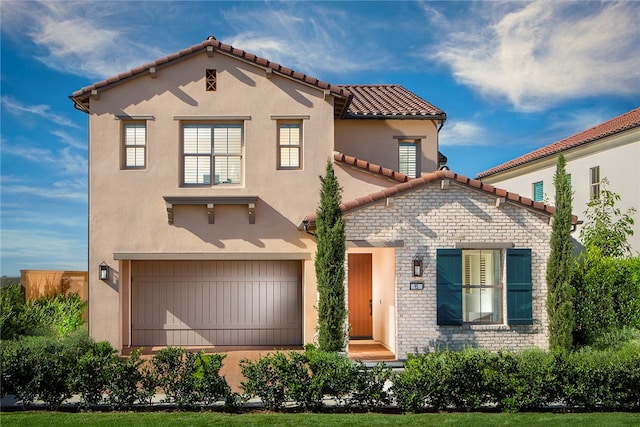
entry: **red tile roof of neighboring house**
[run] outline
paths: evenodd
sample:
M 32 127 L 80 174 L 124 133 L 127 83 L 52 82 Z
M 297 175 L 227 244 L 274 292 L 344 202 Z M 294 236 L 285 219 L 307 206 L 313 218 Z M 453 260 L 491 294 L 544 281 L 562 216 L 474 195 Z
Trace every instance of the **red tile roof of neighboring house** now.
M 379 201 L 389 197 L 393 197 L 404 193 L 438 180 L 447 179 L 470 188 L 478 190 L 506 200 L 522 207 L 531 209 L 550 216 L 555 212 L 555 208 L 541 202 L 537 202 L 516 193 L 510 192 L 448 170 L 438 170 L 438 171 L 422 175 L 421 177 L 411 179 L 388 188 L 383 189 L 379 191 L 341 204 L 341 208 L 344 213 Z M 315 227 L 316 214 L 315 213 L 304 218 L 299 229 L 307 229 Z M 573 216 L 572 220 L 574 224 L 577 222 L 577 217 Z
M 347 118 L 385 118 L 390 117 L 421 118 L 425 117 L 445 119 L 446 115 L 443 111 L 411 92 L 399 85 L 344 85 L 342 86 L 354 96 L 344 117 Z
M 77 108 L 85 112 L 89 111 L 90 99 L 93 91 L 99 91 L 133 78 L 159 71 L 163 67 L 175 61 L 183 59 L 211 48 L 220 52 L 257 65 L 271 71 L 330 92 L 335 97 L 334 108 L 336 118 L 350 117 L 355 118 L 435 118 L 445 120 L 446 114 L 426 101 L 400 86 L 396 85 L 382 85 L 374 86 L 360 85 L 352 86 L 331 84 L 288 68 L 221 42 L 212 37 L 202 42 L 191 46 L 180 51 L 82 88 L 74 92 L 70 97 Z
M 537 160 L 589 143 L 620 132 L 640 126 L 640 107 L 603 123 L 569 137 L 531 152 L 512 160 L 477 174 L 476 178 L 482 178 Z

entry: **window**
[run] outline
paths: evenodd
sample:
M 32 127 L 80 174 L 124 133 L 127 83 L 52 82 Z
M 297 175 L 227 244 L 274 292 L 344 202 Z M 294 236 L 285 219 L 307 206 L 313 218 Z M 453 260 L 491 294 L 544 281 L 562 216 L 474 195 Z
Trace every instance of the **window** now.
M 417 177 L 418 170 L 417 157 L 417 143 L 413 142 L 407 142 L 399 141 L 399 164 L 398 171 L 406 176 L 414 178 Z
M 238 124 L 185 124 L 183 128 L 184 172 L 183 184 L 188 185 L 239 184 L 241 177 L 242 145 L 242 127 Z
M 542 202 L 544 198 L 543 183 L 543 181 L 541 181 L 533 183 L 533 191 L 532 189 L 533 196 L 533 200 L 537 202 Z
M 297 123 L 279 123 L 278 150 L 278 169 L 301 169 L 301 124 Z
M 501 321 L 502 315 L 501 305 L 502 293 L 500 266 L 500 250 L 462 250 L 463 281 L 462 310 L 464 322 L 486 322 L 493 323 Z
M 123 130 L 123 141 L 124 145 L 123 166 L 126 169 L 141 169 L 146 167 L 146 122 L 131 122 L 129 123 L 124 123 Z
M 599 165 L 594 167 L 590 168 L 590 200 L 599 199 L 600 189 L 600 176 Z
M 492 249 L 484 250 L 438 249 L 436 257 L 437 315 L 437 325 L 461 325 L 465 323 L 503 323 L 503 292 L 501 268 L 502 251 Z M 506 305 L 507 323 L 511 325 L 532 324 L 532 294 L 531 249 L 507 249 L 505 254 L 506 276 Z

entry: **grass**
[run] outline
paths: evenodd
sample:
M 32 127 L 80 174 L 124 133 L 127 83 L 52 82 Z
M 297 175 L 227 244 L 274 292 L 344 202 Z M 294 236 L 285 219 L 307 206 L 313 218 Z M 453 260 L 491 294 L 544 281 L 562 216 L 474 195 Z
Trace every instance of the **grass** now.
M 121 412 L 103 413 L 96 412 L 78 413 L 32 411 L 30 412 L 5 412 L 0 414 L 0 423 L 2 427 L 21 426 L 100 426 L 137 427 L 161 425 L 165 427 L 176 426 L 293 426 L 297 427 L 314 426 L 394 426 L 400 424 L 404 426 L 489 426 L 493 427 L 513 425 L 524 426 L 600 426 L 605 425 L 609 427 L 624 426 L 636 426 L 640 424 L 640 413 L 571 413 L 567 414 L 543 413 L 463 413 L 441 414 L 365 414 L 261 413 L 232 414 L 211 412 L 149 412 L 125 413 Z

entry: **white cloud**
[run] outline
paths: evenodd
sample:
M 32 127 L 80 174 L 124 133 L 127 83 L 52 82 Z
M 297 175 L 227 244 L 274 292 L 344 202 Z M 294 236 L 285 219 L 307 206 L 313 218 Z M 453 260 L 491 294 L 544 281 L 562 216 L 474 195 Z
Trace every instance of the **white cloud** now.
M 65 73 L 93 78 L 103 78 L 111 76 L 161 56 L 161 52 L 154 46 L 143 46 L 134 39 L 140 39 L 142 23 L 125 20 L 126 16 L 147 15 L 144 8 L 153 7 L 153 3 L 101 2 L 21 1 L 10 1 L 4 0 L 3 8 L 3 31 L 23 42 L 27 40 L 33 44 L 34 57 L 48 67 Z
M 55 152 L 49 149 L 42 148 L 38 147 L 32 143 L 18 144 L 11 144 L 4 141 L 2 145 L 2 151 L 3 155 L 11 155 L 19 157 L 25 160 L 45 166 L 53 167 L 58 172 L 68 175 L 86 175 L 87 171 L 87 158 L 85 154 L 77 154 L 71 150 L 76 147 L 67 146 Z
M 445 22 L 443 28 L 455 27 L 435 58 L 451 67 L 457 80 L 486 95 L 504 97 L 519 111 L 539 111 L 563 100 L 606 94 L 627 96 L 640 93 L 640 69 L 637 59 L 640 55 L 640 28 L 637 23 L 640 19 L 640 4 L 633 2 L 556 2 L 508 3 L 509 12 L 504 13 L 505 5 L 483 2 L 477 8 L 483 19 L 474 16 L 474 21 Z M 480 26 L 486 21 L 492 23 L 487 27 Z
M 492 145 L 492 142 L 486 129 L 477 123 L 470 121 L 453 121 L 450 123 L 448 122 L 441 131 L 439 139 L 441 146 L 469 146 Z
M 297 3 L 277 3 L 278 10 L 267 5 L 266 9 L 241 6 L 225 11 L 224 16 L 228 23 L 238 29 L 238 33 L 225 42 L 301 72 L 308 72 L 318 77 L 326 73 L 346 73 L 372 69 L 395 63 L 380 47 L 379 39 L 364 36 L 360 37 L 358 32 L 366 33 L 368 24 L 362 23 L 353 27 L 353 17 L 336 7 L 330 9 L 307 2 L 302 8 Z
M 8 185 L 5 184 L 5 178 L 3 175 L 2 180 L 2 188 L 3 196 L 11 196 L 11 195 L 23 197 L 34 196 L 47 199 L 63 200 L 86 203 L 87 199 L 87 186 L 85 179 L 59 181 L 55 182 L 51 185 L 46 185 L 46 182 L 41 185 L 27 185 L 23 181 L 17 182 L 10 180 Z
M 37 105 L 26 105 L 22 104 L 10 96 L 3 96 L 0 98 L 2 106 L 5 110 L 7 112 L 16 116 L 21 116 L 24 114 L 32 115 L 61 126 L 79 129 L 81 127 L 69 119 L 52 111 L 50 106 L 41 104 Z

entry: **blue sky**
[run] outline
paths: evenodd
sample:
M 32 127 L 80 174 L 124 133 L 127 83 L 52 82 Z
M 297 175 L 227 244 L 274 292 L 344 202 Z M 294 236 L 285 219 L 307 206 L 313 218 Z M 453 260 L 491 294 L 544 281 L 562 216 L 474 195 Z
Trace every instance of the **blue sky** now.
M 67 96 L 79 88 L 195 44 L 212 34 L 221 41 L 333 84 L 399 83 L 443 110 L 449 115 L 440 137 L 440 150 L 448 157 L 451 170 L 472 177 L 484 170 L 640 106 L 640 2 L 486 2 L 366 2 L 243 1 L 232 2 L 162 1 L 40 2 L 3 0 L 0 4 L 1 34 L 1 275 L 16 276 L 21 269 L 87 270 L 87 115 L 74 109 Z

